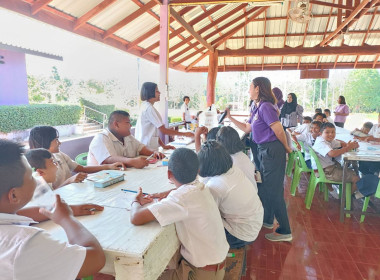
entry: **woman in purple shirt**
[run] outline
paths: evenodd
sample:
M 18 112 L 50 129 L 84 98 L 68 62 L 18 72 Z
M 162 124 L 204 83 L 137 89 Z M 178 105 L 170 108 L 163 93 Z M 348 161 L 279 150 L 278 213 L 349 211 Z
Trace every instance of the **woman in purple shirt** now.
M 345 98 L 344 96 L 339 96 L 338 100 L 338 104 L 340 104 L 335 108 L 334 112 L 335 116 L 334 122 L 336 126 L 344 128 L 344 122 L 345 124 L 346 119 L 350 112 L 349 107 L 346 105 Z
M 258 193 L 264 208 L 264 227 L 269 229 L 273 228 L 274 216 L 278 220 L 279 226 L 276 231 L 265 235 L 268 240 L 275 241 L 291 241 L 292 237 L 284 196 L 284 190 L 283 183 L 285 174 L 286 154 L 292 151 L 287 142 L 284 130 L 279 120 L 279 113 L 276 104 L 276 99 L 273 93 L 269 79 L 262 77 L 256 77 L 250 85 L 250 97 L 255 103 L 250 119 L 248 123 L 242 123 L 231 117 L 229 110 L 227 110 L 227 117 L 240 129 L 247 133 L 252 131 L 252 138 L 258 146 L 258 158 L 260 162 L 260 171 L 262 178 L 262 183 L 258 185 Z

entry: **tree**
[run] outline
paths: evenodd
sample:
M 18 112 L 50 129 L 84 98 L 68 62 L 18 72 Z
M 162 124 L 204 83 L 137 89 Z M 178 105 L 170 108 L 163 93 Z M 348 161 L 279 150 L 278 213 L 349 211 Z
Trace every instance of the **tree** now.
M 346 83 L 344 87 L 344 94 L 346 101 L 350 108 L 354 112 L 371 112 L 376 110 L 380 108 L 380 75 L 378 70 L 374 69 L 359 69 L 351 72 Z

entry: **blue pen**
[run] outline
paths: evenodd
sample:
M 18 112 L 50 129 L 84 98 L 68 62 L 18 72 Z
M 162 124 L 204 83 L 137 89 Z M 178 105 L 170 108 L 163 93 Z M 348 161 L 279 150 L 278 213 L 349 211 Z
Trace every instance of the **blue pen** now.
M 121 191 L 126 192 L 137 193 L 137 191 L 129 190 L 125 189 L 121 189 Z M 143 193 L 144 195 L 148 195 L 148 193 Z

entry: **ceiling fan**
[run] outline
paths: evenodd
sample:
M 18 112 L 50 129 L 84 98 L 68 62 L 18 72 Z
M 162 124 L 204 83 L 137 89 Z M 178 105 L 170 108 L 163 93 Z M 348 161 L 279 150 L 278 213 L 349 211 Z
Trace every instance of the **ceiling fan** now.
M 290 19 L 296 22 L 301 23 L 305 23 L 309 22 L 312 18 L 313 15 L 312 14 L 309 10 L 309 0 L 297 0 L 296 3 L 295 7 L 289 10 L 288 14 Z

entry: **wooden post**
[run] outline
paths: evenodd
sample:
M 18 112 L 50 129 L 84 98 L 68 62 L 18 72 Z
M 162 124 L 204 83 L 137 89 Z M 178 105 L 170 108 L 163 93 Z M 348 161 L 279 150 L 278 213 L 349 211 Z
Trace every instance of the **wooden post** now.
M 215 86 L 218 69 L 218 52 L 216 49 L 215 52 L 210 54 L 209 57 L 208 77 L 207 80 L 207 106 L 210 106 L 215 103 Z
M 161 98 L 157 105 L 157 108 L 159 112 L 166 127 L 168 127 L 168 60 L 169 30 L 169 6 L 168 4 L 169 0 L 164 0 L 160 8 L 160 50 L 159 55 L 160 77 L 158 87 L 161 93 Z M 168 143 L 168 136 L 160 133 L 160 137 L 165 144 Z

